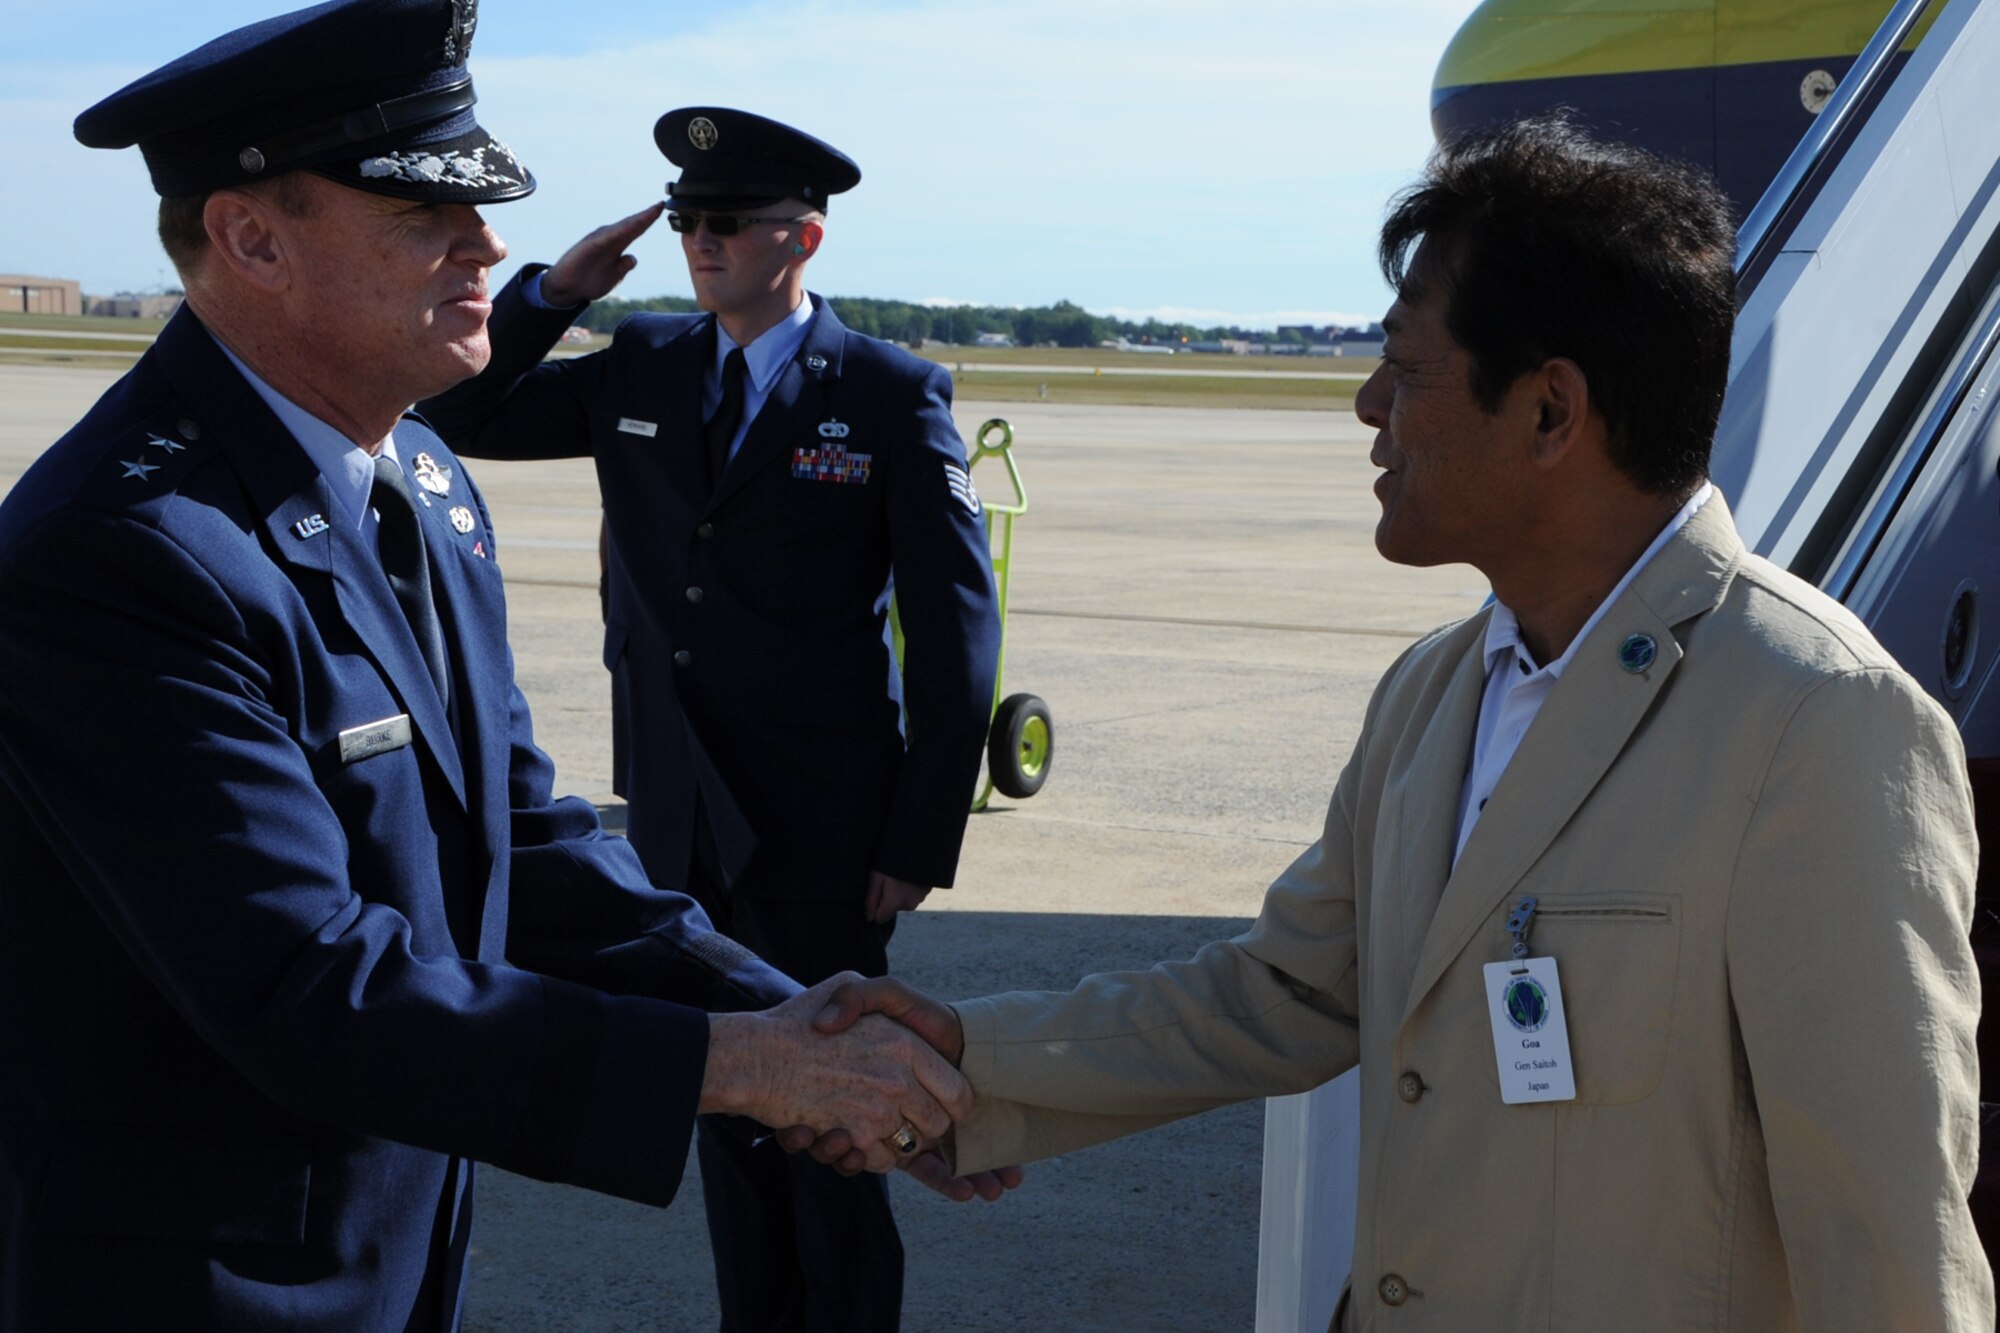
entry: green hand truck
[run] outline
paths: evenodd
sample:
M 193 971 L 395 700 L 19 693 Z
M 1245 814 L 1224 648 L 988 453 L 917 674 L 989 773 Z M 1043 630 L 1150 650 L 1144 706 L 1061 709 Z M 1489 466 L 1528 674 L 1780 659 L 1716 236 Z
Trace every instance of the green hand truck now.
M 1010 503 L 982 499 L 981 508 L 992 556 L 1001 631 L 1001 648 L 996 670 L 995 703 L 987 741 L 987 773 L 971 808 L 976 812 L 985 808 L 996 790 L 1009 798 L 1024 799 L 1035 795 L 1046 781 L 1053 751 L 1053 731 L 1049 708 L 1041 698 L 1027 692 L 1003 696 L 1009 577 L 1014 520 L 1027 511 L 1028 502 L 1013 451 L 1013 431 L 1007 420 L 995 418 L 984 422 L 976 432 L 969 467 L 974 469 L 983 459 L 998 458 L 1004 465 L 1014 497 Z M 902 661 L 904 645 L 900 622 L 893 599 L 890 610 L 896 660 Z

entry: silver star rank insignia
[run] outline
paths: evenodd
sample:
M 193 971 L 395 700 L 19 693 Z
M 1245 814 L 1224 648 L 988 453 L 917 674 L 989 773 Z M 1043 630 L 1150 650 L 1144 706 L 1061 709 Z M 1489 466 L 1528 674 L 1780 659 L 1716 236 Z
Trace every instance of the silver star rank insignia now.
M 145 479 L 151 471 L 158 470 L 159 465 L 146 463 L 142 460 L 118 460 L 125 470 L 121 475 L 124 478 L 134 478 Z
M 177 441 L 158 435 L 149 435 L 147 442 L 148 447 L 158 447 L 170 453 L 177 453 L 185 450 L 185 445 Z

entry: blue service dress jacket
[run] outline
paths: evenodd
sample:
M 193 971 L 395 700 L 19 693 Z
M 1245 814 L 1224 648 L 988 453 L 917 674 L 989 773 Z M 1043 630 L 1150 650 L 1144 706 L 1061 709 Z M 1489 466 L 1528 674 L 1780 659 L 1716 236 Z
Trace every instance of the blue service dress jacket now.
M 0 1328 L 384 1329 L 453 1326 L 470 1215 L 470 1158 L 659 1205 L 673 1198 L 688 1152 L 712 1009 L 763 1008 L 797 987 L 721 936 L 688 898 L 650 888 L 629 845 L 602 833 L 590 805 L 556 798 L 513 676 L 497 550 L 482 500 L 455 458 L 410 418 L 396 431 L 405 468 L 426 451 L 450 487 L 419 508 L 453 676 L 448 714 L 378 563 L 306 455 L 185 308 L 138 365 L 19 481 L 0 514 Z
M 612 560 L 605 665 L 629 672 L 629 835 L 657 880 L 679 884 L 690 860 L 699 791 L 735 895 L 806 900 L 861 899 L 871 870 L 927 886 L 952 883 L 993 703 L 1000 637 L 990 550 L 943 370 L 882 341 L 847 331 L 817 295 L 813 323 L 711 492 L 702 445 L 702 387 L 717 346 L 712 316 L 638 314 L 622 322 L 609 349 L 579 358 L 542 362 L 575 313 L 532 308 L 515 279 L 495 300 L 492 361 L 483 374 L 422 405 L 425 415 L 462 453 L 508 459 L 594 456 L 605 504 Z M 892 587 L 906 644 L 900 675 L 885 632 Z

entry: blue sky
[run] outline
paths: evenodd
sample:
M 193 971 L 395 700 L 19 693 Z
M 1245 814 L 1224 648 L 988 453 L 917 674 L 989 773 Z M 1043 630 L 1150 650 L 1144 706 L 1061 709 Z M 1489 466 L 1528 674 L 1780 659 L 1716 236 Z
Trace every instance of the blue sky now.
M 483 124 L 512 146 L 542 182 L 536 196 L 489 211 L 516 260 L 552 260 L 583 231 L 657 199 L 672 169 L 650 140 L 659 113 L 690 103 L 744 107 L 802 127 L 848 151 L 865 171 L 861 187 L 836 201 L 810 284 L 823 293 L 1024 306 L 1069 299 L 1097 312 L 1253 324 L 1376 318 L 1388 300 L 1373 263 L 1372 238 L 1388 195 L 1412 178 L 1430 145 L 1428 91 L 1439 54 L 1475 0 L 897 0 L 684 4 L 663 0 L 483 0 L 472 61 Z M 69 135 L 75 114 L 132 78 L 214 36 L 288 6 L 244 0 L 6 0 L 8 40 L 0 65 L 0 271 L 78 278 L 91 293 L 147 288 L 172 279 L 151 232 L 151 195 L 138 153 L 83 150 Z M 688 294 L 677 243 L 662 226 L 643 240 L 623 295 Z

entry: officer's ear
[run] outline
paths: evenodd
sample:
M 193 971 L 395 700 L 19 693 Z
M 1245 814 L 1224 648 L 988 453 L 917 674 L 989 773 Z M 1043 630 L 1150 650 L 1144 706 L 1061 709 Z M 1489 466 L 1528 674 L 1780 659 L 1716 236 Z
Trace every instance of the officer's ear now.
M 807 221 L 801 225 L 794 239 L 793 254 L 801 262 L 812 257 L 817 251 L 823 239 L 824 229 L 819 221 Z
M 285 242 L 277 223 L 277 210 L 272 201 L 248 192 L 225 189 L 212 192 L 204 206 L 203 223 L 218 265 L 252 287 L 274 293 L 288 289 L 291 279 Z

